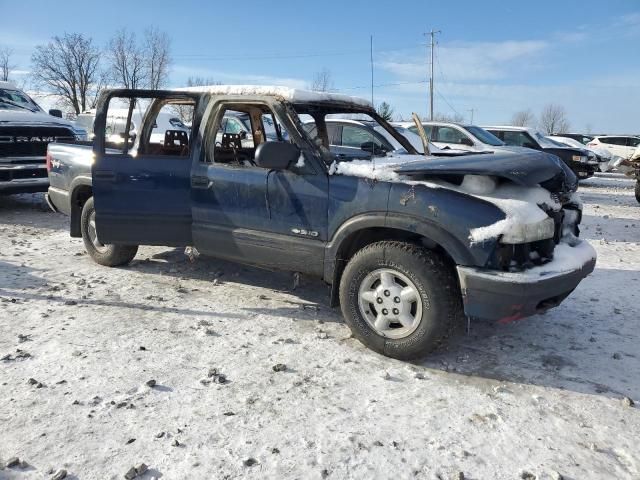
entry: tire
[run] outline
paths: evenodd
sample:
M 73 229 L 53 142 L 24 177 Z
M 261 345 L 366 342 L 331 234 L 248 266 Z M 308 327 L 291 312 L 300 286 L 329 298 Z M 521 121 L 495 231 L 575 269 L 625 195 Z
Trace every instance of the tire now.
M 120 245 L 104 245 L 100 244 L 95 233 L 95 226 L 91 226 L 91 221 L 95 225 L 95 210 L 93 196 L 86 201 L 83 207 L 81 215 L 81 232 L 86 251 L 97 264 L 111 267 L 125 265 L 131 262 L 137 253 L 138 246 Z
M 395 241 L 385 241 L 368 245 L 355 254 L 345 268 L 340 283 L 340 299 L 343 316 L 356 338 L 369 348 L 386 356 L 399 359 L 410 359 L 426 355 L 442 345 L 463 317 L 461 294 L 453 268 L 437 253 L 412 244 Z M 382 331 L 375 327 L 386 305 L 388 313 L 393 310 L 389 317 L 383 315 L 382 324 L 388 323 L 388 330 Z M 415 302 L 409 304 L 404 297 L 405 287 L 410 287 L 407 299 L 416 298 Z M 399 312 L 398 321 L 388 321 L 391 316 Z M 389 278 L 384 275 L 392 275 L 393 282 L 389 284 Z M 413 324 L 404 320 L 414 318 Z M 385 284 L 389 286 L 390 290 L 383 289 Z M 402 300 L 394 304 L 401 295 Z M 397 297 L 394 292 L 402 291 Z M 394 308 L 397 304 L 401 309 Z
M 636 181 L 635 190 L 635 197 L 638 203 L 640 203 L 640 179 Z

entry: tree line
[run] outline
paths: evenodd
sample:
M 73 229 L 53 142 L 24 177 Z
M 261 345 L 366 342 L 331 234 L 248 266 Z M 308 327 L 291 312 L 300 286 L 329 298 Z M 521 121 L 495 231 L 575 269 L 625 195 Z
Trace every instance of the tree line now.
M 103 46 L 97 45 L 90 36 L 79 33 L 68 33 L 52 37 L 47 43 L 36 46 L 31 57 L 31 81 L 36 88 L 40 88 L 59 98 L 60 107 L 65 107 L 77 114 L 95 107 L 99 93 L 105 86 L 113 87 L 159 89 L 167 84 L 171 62 L 171 42 L 168 35 L 154 27 L 149 27 L 140 35 L 126 29 L 121 29 Z M 9 80 L 10 73 L 15 67 L 12 61 L 13 51 L 8 48 L 0 48 L 0 80 Z

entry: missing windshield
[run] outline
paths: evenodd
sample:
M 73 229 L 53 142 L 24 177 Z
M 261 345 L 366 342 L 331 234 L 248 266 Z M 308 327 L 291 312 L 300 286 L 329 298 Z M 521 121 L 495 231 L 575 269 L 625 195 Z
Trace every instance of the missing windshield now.
M 416 153 L 416 149 L 409 140 L 398 132 L 395 128 L 371 111 L 361 111 L 329 106 L 296 105 L 295 109 L 305 131 L 316 145 L 324 152 L 326 162 L 339 161 L 363 160 L 386 156 L 391 153 Z

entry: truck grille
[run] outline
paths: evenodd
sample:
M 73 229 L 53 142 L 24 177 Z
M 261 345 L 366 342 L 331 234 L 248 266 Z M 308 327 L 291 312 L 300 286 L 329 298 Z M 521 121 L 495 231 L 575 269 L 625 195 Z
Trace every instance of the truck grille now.
M 5 157 L 45 157 L 48 143 L 55 141 L 71 141 L 75 139 L 73 132 L 69 128 L 59 127 L 4 126 L 0 128 L 0 162 Z

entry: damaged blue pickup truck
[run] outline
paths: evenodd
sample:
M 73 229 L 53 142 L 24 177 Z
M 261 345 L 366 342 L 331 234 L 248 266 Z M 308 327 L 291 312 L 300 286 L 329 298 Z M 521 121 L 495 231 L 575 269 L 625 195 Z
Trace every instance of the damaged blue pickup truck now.
M 424 355 L 440 345 L 464 316 L 511 321 L 558 306 L 595 267 L 594 248 L 578 238 L 581 208 L 575 175 L 555 156 L 539 152 L 472 154 L 435 149 L 423 156 L 365 101 L 341 95 L 275 87 L 215 86 L 163 91 L 107 90 L 99 100 L 92 143 L 50 144 L 47 159 L 50 183 L 47 199 L 53 208 L 70 216 L 70 236 L 83 238 L 87 252 L 100 265 L 115 266 L 131 263 L 140 245 L 193 246 L 203 255 L 318 276 L 332 286 L 331 305 L 340 305 L 346 322 L 360 341 L 377 352 L 403 359 Z M 190 128 L 150 134 L 161 111 L 175 111 Z M 107 128 L 108 109 L 124 107 L 129 111 L 120 133 Z M 375 123 L 385 135 L 358 128 L 358 122 L 330 126 L 330 118 L 356 118 Z M 134 109 L 144 109 L 142 125 L 131 126 Z

